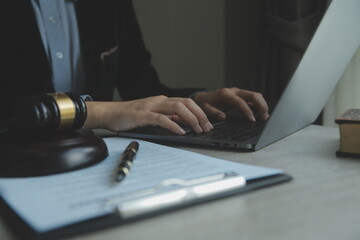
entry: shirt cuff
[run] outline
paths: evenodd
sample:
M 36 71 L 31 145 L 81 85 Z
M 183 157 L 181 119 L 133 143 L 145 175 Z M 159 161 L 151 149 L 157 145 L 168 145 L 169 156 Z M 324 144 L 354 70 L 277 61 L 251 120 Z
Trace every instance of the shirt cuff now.
M 83 101 L 93 101 L 92 97 L 89 95 L 80 95 L 80 96 Z

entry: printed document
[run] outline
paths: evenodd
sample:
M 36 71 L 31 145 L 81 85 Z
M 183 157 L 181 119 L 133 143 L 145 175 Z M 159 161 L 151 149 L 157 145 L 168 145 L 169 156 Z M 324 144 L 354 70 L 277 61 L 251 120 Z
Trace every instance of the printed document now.
M 25 222 L 38 232 L 45 232 L 90 219 L 110 214 L 115 209 L 106 205 L 107 200 L 115 198 L 120 201 L 135 192 L 153 188 L 157 186 L 167 179 L 178 179 L 187 180 L 205 177 L 221 173 L 234 172 L 249 180 L 282 173 L 282 170 L 246 165 L 211 157 L 191 152 L 164 146 L 144 141 L 137 140 L 140 145 L 138 153 L 128 176 L 120 183 L 113 182 L 113 174 L 118 164 L 122 153 L 126 147 L 134 139 L 114 138 L 105 139 L 109 152 L 109 156 L 99 164 L 83 169 L 71 172 L 40 177 L 20 178 L 0 178 L 0 195 Z

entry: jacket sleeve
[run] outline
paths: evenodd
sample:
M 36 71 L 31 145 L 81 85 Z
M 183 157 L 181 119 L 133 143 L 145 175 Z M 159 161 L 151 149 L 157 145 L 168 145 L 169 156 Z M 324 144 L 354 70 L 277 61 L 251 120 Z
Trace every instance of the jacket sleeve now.
M 145 46 L 137 19 L 134 10 L 133 4 L 131 0 L 125 0 L 123 3 L 122 11 L 120 22 L 120 32 L 122 49 L 120 55 L 119 79 L 116 84 L 120 94 L 124 100 L 128 100 L 141 98 L 158 95 L 165 95 L 169 97 L 188 97 L 195 92 L 203 90 L 204 89 L 192 88 L 181 88 L 173 89 L 166 86 L 160 82 L 156 71 L 151 63 L 151 55 Z

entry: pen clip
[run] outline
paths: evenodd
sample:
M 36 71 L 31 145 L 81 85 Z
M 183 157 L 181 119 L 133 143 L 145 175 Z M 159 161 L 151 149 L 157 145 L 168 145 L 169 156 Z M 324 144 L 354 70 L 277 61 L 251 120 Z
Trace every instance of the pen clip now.
M 120 197 L 107 199 L 105 203 L 107 207 L 113 206 L 120 217 L 124 219 L 129 218 L 167 208 L 174 206 L 185 204 L 192 201 L 200 200 L 204 198 L 208 198 L 237 189 L 246 185 L 246 181 L 244 177 L 234 173 L 222 173 L 188 180 L 176 179 L 169 179 L 164 181 L 160 184 L 152 188 L 140 191 L 134 193 L 126 199 Z M 162 192 L 163 188 L 173 185 L 179 186 L 180 187 Z
M 167 187 L 174 186 L 184 187 L 203 183 L 208 182 L 219 180 L 230 177 L 235 176 L 240 176 L 236 173 L 232 172 L 227 172 L 225 173 L 221 173 L 190 179 L 186 180 L 177 178 L 173 178 L 164 180 L 156 186 L 149 188 L 133 192 L 120 194 L 116 196 L 105 199 L 104 205 L 108 206 L 115 205 L 123 201 L 125 201 L 154 194 L 162 190 Z

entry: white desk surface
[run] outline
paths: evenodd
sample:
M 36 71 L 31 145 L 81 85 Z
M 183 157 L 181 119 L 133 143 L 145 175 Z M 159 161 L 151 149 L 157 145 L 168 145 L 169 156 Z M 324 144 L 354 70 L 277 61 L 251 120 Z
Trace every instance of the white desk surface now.
M 180 147 L 185 149 L 221 158 L 249 164 L 279 168 L 294 177 L 293 181 L 278 185 L 179 210 L 121 226 L 78 236 L 69 239 L 86 240 L 110 240 L 114 239 L 139 240 L 143 239 L 150 240 L 182 240 L 187 239 L 208 240 L 243 239 L 252 240 L 269 239 L 304 240 L 308 239 L 329 240 L 360 239 L 360 159 L 337 158 L 334 152 L 338 149 L 339 139 L 338 129 L 312 125 L 258 151 L 249 153 L 198 148 Z M 0 219 L 0 240 L 6 240 L 13 239 Z

